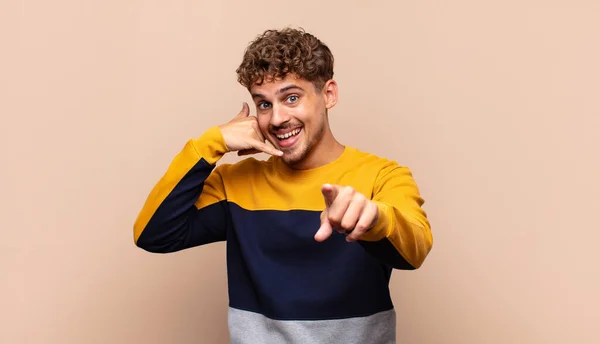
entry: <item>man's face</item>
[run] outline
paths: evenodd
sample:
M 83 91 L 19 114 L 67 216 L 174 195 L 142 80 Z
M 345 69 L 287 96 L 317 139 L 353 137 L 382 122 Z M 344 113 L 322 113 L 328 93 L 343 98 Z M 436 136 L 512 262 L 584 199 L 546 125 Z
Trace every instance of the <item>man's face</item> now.
M 284 152 L 282 159 L 290 166 L 297 165 L 303 161 L 321 140 L 327 129 L 326 115 L 327 111 L 327 93 L 316 90 L 312 83 L 288 74 L 284 79 L 276 80 L 260 85 L 254 85 L 250 91 L 256 106 L 258 123 L 265 138 L 278 149 Z

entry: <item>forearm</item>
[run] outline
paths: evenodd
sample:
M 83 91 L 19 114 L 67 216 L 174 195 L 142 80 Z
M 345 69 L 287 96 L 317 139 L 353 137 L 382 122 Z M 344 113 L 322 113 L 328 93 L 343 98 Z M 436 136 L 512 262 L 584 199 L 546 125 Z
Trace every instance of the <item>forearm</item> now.
M 219 203 L 223 199 L 222 194 L 218 189 L 218 176 L 211 176 L 216 163 L 225 152 L 225 148 L 218 129 L 212 127 L 199 138 L 188 141 L 184 147 L 171 163 L 166 172 L 153 188 L 146 200 L 134 224 L 134 241 L 137 246 L 152 252 L 171 252 L 222 239 L 223 218 L 226 207 Z
M 431 249 L 433 241 L 428 221 L 418 220 L 406 214 L 403 214 L 401 210 L 388 203 L 375 201 L 378 208 L 378 218 L 377 222 L 361 239 L 365 248 L 372 254 L 378 257 L 385 263 L 397 269 L 418 269 L 423 263 Z
M 418 269 L 423 263 L 432 248 L 433 242 L 430 225 L 425 212 L 422 208 L 424 201 L 421 197 L 416 183 L 409 168 L 399 166 L 395 163 L 391 163 L 382 169 L 374 186 L 372 202 L 376 204 L 378 209 L 377 220 L 373 226 L 361 239 L 364 247 L 373 255 L 379 258 L 385 263 L 397 269 Z

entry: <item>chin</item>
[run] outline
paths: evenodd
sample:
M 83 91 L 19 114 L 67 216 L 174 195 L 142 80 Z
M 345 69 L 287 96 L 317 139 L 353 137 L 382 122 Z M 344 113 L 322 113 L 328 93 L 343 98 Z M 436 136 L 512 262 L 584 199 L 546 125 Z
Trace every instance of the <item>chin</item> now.
M 295 166 L 302 163 L 306 158 L 308 154 L 308 149 L 305 148 L 307 147 L 295 147 L 295 149 L 289 150 L 284 150 L 284 155 L 280 158 L 284 161 L 283 162 L 290 166 Z
M 300 163 L 302 160 L 301 158 L 293 157 L 288 157 L 284 155 L 281 158 L 285 164 L 286 164 L 293 167 L 294 166 Z

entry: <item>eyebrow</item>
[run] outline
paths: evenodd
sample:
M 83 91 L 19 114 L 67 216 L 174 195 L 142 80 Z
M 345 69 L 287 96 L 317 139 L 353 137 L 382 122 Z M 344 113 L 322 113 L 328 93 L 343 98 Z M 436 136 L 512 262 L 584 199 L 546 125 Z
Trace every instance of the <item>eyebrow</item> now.
M 279 94 L 293 89 L 297 89 L 301 91 L 304 91 L 304 89 L 297 85 L 294 84 L 290 85 L 283 87 L 276 91 L 276 94 Z M 257 93 L 252 93 L 252 98 L 266 98 L 263 94 Z

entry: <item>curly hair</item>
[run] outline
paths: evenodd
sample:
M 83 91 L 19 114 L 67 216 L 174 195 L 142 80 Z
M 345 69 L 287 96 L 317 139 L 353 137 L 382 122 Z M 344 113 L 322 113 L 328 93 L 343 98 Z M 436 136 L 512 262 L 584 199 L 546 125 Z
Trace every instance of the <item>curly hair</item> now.
M 321 90 L 325 83 L 333 77 L 333 70 L 334 58 L 329 48 L 316 37 L 300 29 L 285 28 L 281 30 L 267 30 L 252 41 L 246 49 L 241 63 L 236 71 L 239 83 L 249 89 L 254 84 L 260 84 L 282 78 L 291 73 L 312 83 L 317 90 Z

